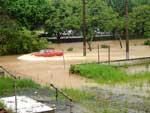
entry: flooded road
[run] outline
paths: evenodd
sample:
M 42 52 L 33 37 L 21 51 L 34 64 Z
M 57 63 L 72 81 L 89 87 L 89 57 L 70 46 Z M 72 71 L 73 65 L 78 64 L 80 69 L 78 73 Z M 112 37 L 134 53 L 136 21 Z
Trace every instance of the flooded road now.
M 19 60 L 18 57 L 22 55 L 6 56 L 1 56 L 0 59 L 0 65 L 3 66 L 17 76 L 20 76 L 26 78 L 30 78 L 43 85 L 48 85 L 52 83 L 58 87 L 78 87 L 85 86 L 87 83 L 88 85 L 87 80 L 76 75 L 70 75 L 69 72 L 69 68 L 71 64 L 83 63 L 88 62 L 97 61 L 97 45 L 100 44 L 106 44 L 110 45 L 111 49 L 111 60 L 124 59 L 125 57 L 125 41 L 123 41 L 123 48 L 120 48 L 119 43 L 119 41 L 100 41 L 102 42 L 97 41 L 99 42 L 95 42 L 91 45 L 93 49 L 91 53 L 88 49 L 87 52 L 87 56 L 83 58 L 82 51 L 82 43 L 72 43 L 56 44 L 52 44 L 48 46 L 51 48 L 55 48 L 55 50 L 64 50 L 65 64 L 65 68 L 64 70 L 63 57 L 55 57 L 49 58 L 45 60 L 31 61 L 33 60 Z M 145 57 L 150 56 L 150 51 L 149 53 L 150 47 L 148 46 L 144 46 L 142 45 L 144 41 L 145 40 L 133 40 L 131 41 L 130 42 L 130 58 Z M 100 61 L 104 61 L 108 60 L 108 49 L 101 48 L 100 51 Z M 73 48 L 73 51 L 67 51 L 68 48 Z

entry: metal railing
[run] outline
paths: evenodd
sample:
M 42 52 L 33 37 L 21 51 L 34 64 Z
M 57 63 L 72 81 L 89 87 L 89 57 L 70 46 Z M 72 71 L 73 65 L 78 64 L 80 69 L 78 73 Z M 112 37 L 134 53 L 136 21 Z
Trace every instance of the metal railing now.
M 72 105 L 73 100 L 70 98 L 72 97 L 70 97 L 65 93 L 56 87 L 52 84 L 49 85 L 54 89 L 55 89 L 55 95 L 56 101 L 58 101 L 58 97 L 59 93 L 69 100 L 69 105 L 70 111 L 69 109 L 70 113 L 73 113 L 72 106 L 73 108 L 73 103 Z
M 13 79 L 14 80 L 14 84 L 13 85 L 14 89 L 15 103 L 15 109 L 16 113 L 17 113 L 17 97 L 16 93 L 17 89 L 16 82 L 17 77 L 11 73 L 5 68 L 2 66 L 0 66 L 0 70 L 1 69 L 5 72 L 9 74 Z

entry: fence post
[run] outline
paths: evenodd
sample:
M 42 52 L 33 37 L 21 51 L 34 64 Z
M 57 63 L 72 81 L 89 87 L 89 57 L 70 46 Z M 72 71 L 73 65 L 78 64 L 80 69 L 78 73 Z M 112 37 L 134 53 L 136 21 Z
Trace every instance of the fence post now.
M 110 65 L 110 44 L 108 47 L 108 62 Z
M 15 101 L 15 109 L 16 113 L 17 113 L 17 101 L 16 88 L 16 78 L 14 78 L 14 89 Z
M 58 89 L 56 87 L 56 100 L 58 103 Z
M 100 54 L 99 47 L 99 43 L 98 45 L 98 63 L 100 63 Z
M 65 65 L 65 59 L 64 54 L 64 50 L 62 50 L 63 54 L 63 60 L 64 70 L 66 66 Z
M 69 98 L 70 102 L 70 113 L 73 113 L 72 108 L 72 100 L 70 99 Z

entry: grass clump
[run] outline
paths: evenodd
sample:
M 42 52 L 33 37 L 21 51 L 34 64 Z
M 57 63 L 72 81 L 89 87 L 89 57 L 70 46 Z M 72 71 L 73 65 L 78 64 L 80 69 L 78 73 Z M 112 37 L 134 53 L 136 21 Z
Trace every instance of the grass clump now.
M 150 81 L 150 72 L 145 72 L 143 73 L 139 73 L 128 76 L 129 80 L 128 78 L 128 81 L 142 81 L 147 80 L 145 81 Z
M 109 46 L 104 44 L 103 45 L 102 43 L 101 48 L 109 48 Z
M 83 91 L 76 89 L 63 89 L 64 92 L 70 96 L 73 100 L 74 101 L 78 101 L 76 102 L 82 103 L 84 99 L 85 100 L 93 99 L 95 95 L 88 92 Z
M 14 87 L 14 79 L 10 77 L 0 77 L 0 95 L 5 95 L 6 91 L 8 93 L 6 94 L 10 94 L 13 93 Z M 16 81 L 16 85 L 17 89 L 30 88 L 37 88 L 40 86 L 31 80 L 29 79 L 17 79 Z
M 126 72 L 124 72 L 119 69 L 109 65 L 99 64 L 79 64 L 81 65 L 71 66 L 70 71 L 72 73 L 80 74 L 82 76 L 92 79 L 96 80 L 97 82 L 104 83 L 110 83 L 119 81 L 126 80 L 127 75 Z
M 72 73 L 78 74 L 82 76 L 87 78 L 92 79 L 99 83 L 118 83 L 129 82 L 133 82 L 133 81 L 138 83 L 139 82 L 146 81 L 150 81 L 150 72 L 146 72 L 134 74 L 130 75 L 123 71 L 118 68 L 114 67 L 110 65 L 98 64 L 92 63 L 94 64 L 87 64 L 73 65 L 71 66 L 70 71 Z
M 0 109 L 5 108 L 5 105 L 4 104 L 0 102 Z
M 146 45 L 150 46 L 150 40 L 146 40 L 144 43 L 144 45 Z
M 71 47 L 67 49 L 67 51 L 71 51 L 70 52 L 74 50 L 75 49 Z

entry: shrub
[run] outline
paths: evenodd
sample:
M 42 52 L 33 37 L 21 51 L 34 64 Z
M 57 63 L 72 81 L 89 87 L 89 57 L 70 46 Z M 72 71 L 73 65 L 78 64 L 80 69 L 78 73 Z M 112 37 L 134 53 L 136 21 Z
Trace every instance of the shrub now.
M 24 29 L 14 32 L 5 31 L 5 34 L 8 34 L 4 36 L 8 38 L 8 41 L 7 39 L 4 45 L 3 43 L 3 49 L 0 50 L 1 51 L 1 55 L 12 54 L 18 54 L 27 53 L 35 51 L 40 51 L 38 50 L 43 49 L 47 47 L 48 43 L 46 40 L 47 39 L 39 38 L 38 35 L 34 32 L 32 32 L 28 30 Z
M 73 51 L 74 48 L 71 47 L 66 50 L 68 51 Z
M 149 45 L 150 47 L 150 40 L 146 40 L 144 43 L 144 45 Z

